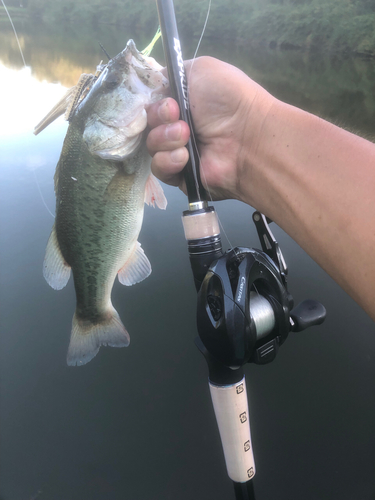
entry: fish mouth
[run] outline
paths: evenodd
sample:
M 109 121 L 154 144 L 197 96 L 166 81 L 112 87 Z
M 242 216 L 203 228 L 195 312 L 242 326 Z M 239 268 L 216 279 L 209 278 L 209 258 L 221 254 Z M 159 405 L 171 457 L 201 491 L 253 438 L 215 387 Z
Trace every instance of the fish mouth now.
M 135 72 L 137 76 L 141 81 L 143 83 L 154 92 L 167 95 L 169 87 L 169 82 L 160 71 L 163 67 L 156 62 L 152 57 L 145 56 L 137 49 L 134 41 L 130 39 L 121 54 L 124 56 L 126 61 Z
M 168 80 L 160 71 L 162 68 L 153 58 L 145 56 L 137 50 L 135 43 L 131 38 L 123 50 L 113 58 L 105 65 L 101 65 L 97 69 L 97 78 L 90 92 L 90 97 L 94 99 L 101 97 L 103 93 L 110 93 L 118 88 L 124 87 L 133 94 L 144 93 L 150 95 L 150 102 L 159 99 L 161 95 L 168 95 L 169 89 L 169 84 Z
M 118 66 L 119 68 L 123 68 L 125 71 L 132 63 L 134 58 L 140 64 L 147 64 L 147 63 L 137 49 L 134 41 L 131 38 L 127 43 L 124 49 L 107 63 L 106 67 L 110 69 L 114 66 Z

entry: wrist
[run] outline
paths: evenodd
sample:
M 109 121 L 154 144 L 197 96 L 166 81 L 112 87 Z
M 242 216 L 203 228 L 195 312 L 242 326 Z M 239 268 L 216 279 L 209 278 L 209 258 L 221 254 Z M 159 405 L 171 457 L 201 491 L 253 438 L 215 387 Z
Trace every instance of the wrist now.
M 276 132 L 273 119 L 274 115 L 279 113 L 278 107 L 282 103 L 262 88 L 249 79 L 251 88 L 246 91 L 247 96 L 253 95 L 252 99 L 248 99 L 244 106 L 244 112 L 245 116 L 241 147 L 237 169 L 238 180 L 237 184 L 238 188 L 237 198 L 242 201 L 265 213 L 266 213 L 266 207 L 263 202 L 262 190 L 266 189 L 267 181 L 265 168 L 269 160 L 269 151 L 272 147 L 272 140 L 275 136 Z M 254 84 L 257 87 L 254 93 Z

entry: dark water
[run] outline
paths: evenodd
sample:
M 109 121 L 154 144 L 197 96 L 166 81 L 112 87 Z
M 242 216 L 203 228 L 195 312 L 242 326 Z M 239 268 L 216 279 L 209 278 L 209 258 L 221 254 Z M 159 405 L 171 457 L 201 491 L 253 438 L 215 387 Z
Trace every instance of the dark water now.
M 72 85 L 83 70 L 92 71 L 102 56 L 96 42 L 101 41 L 112 56 L 122 48 L 129 37 L 134 37 L 141 48 L 148 43 L 151 33 L 141 37 L 105 26 L 95 31 L 86 26 L 54 27 L 28 26 L 19 32 L 31 73 L 23 72 L 13 36 L 3 28 L 0 34 L 0 59 L 3 65 L 0 85 L 7 85 L 7 92 L 0 92 L 2 115 L 0 158 L 0 237 L 1 277 L 0 494 L 1 500 L 86 500 L 205 499 L 225 500 L 233 498 L 232 485 L 228 479 L 209 396 L 205 363 L 194 346 L 195 328 L 195 295 L 180 218 L 187 201 L 178 190 L 164 186 L 169 203 L 166 213 L 147 207 L 140 239 L 154 269 L 148 280 L 129 288 L 114 284 L 113 302 L 131 335 L 131 346 L 126 349 L 101 349 L 96 358 L 84 367 L 68 368 L 65 359 L 75 302 L 72 280 L 61 292 L 53 291 L 43 279 L 41 270 L 45 247 L 53 221 L 42 202 L 38 188 L 50 210 L 54 210 L 53 175 L 67 125 L 59 120 L 36 138 L 30 131 L 42 116 L 52 88 L 41 80 Z M 246 369 L 257 471 L 255 485 L 258 500 L 375 500 L 375 324 L 284 232 L 273 228 L 289 266 L 291 291 L 297 302 L 309 297 L 322 301 L 329 313 L 323 326 L 290 336 L 273 363 L 263 367 L 249 365 Z M 374 63 L 367 61 L 236 48 L 205 42 L 201 51 L 236 64 L 279 97 L 369 136 L 374 135 L 375 89 Z M 252 209 L 232 200 L 215 204 L 232 245 L 260 246 L 251 222 Z M 193 46 L 185 39 L 186 56 L 192 56 Z

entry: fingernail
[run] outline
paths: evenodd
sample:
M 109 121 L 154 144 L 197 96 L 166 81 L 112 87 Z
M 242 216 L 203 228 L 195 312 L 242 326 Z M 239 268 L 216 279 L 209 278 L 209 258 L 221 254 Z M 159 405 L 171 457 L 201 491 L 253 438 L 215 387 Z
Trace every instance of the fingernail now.
M 170 121 L 169 105 L 167 100 L 164 100 L 159 107 L 157 113 L 162 122 L 166 123 Z
M 168 140 L 173 141 L 178 141 L 181 137 L 181 124 L 178 122 L 171 124 L 166 127 L 166 136 Z
M 185 159 L 185 148 L 178 148 L 180 149 L 173 150 L 170 154 L 171 160 L 175 163 L 182 163 Z

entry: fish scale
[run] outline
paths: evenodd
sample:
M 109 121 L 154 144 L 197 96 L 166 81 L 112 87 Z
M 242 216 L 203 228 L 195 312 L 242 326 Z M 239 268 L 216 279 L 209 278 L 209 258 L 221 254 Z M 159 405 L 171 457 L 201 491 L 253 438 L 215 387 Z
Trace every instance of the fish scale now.
M 136 173 L 140 179 L 138 193 L 131 188 L 135 185 L 135 174 L 127 175 L 124 171 L 122 162 L 113 162 L 96 157 L 94 159 L 83 142 L 76 157 L 62 166 L 60 176 L 62 185 L 67 190 L 61 196 L 58 190 L 57 201 L 64 200 L 59 206 L 56 219 L 56 228 L 63 257 L 73 270 L 77 299 L 77 309 L 80 317 L 85 318 L 105 310 L 109 299 L 107 281 L 109 275 L 112 281 L 111 288 L 117 273 L 124 263 L 121 259 L 121 253 L 132 250 L 139 232 L 144 203 L 139 194 L 144 191 L 144 186 L 150 173 L 150 164 L 143 165 Z M 87 176 L 80 175 L 87 161 L 91 161 Z M 113 215 L 116 214 L 116 230 L 112 227 Z M 71 135 L 77 132 L 71 129 Z M 71 180 L 72 175 L 77 181 Z M 110 196 L 105 195 L 110 190 Z
M 160 72 L 161 67 L 150 58 L 143 57 L 137 50 L 134 43 L 130 40 L 124 50 L 109 62 L 99 75 L 89 92 L 73 111 L 55 176 L 56 208 L 56 219 L 47 247 L 44 265 L 44 275 L 48 283 L 55 289 L 63 289 L 72 270 L 77 300 L 67 361 L 69 365 L 82 365 L 91 360 L 102 345 L 121 347 L 128 345 L 130 338 L 111 302 L 111 293 L 116 274 L 122 284 L 131 285 L 145 279 L 151 272 L 150 264 L 137 240 L 141 228 L 145 202 L 165 209 L 166 201 L 161 187 L 151 173 L 151 160 L 146 147 L 144 133 L 147 124 L 145 106 L 165 96 L 168 82 Z M 146 71 L 150 78 L 144 77 Z

